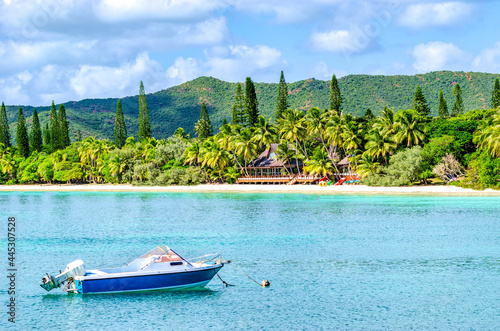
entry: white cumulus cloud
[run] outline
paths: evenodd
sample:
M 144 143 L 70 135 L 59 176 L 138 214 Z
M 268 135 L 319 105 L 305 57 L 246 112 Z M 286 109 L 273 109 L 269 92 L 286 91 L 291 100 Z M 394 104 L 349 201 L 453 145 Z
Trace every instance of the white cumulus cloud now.
M 244 77 L 252 75 L 253 79 L 258 81 L 263 80 L 267 80 L 270 74 L 286 65 L 286 61 L 281 57 L 281 53 L 278 49 L 270 47 L 266 45 L 257 45 L 252 47 L 245 45 L 230 45 L 227 56 L 209 56 L 205 64 L 208 69 L 206 74 L 222 79 L 232 81 L 243 81 Z
M 202 69 L 200 68 L 198 60 L 190 57 L 185 59 L 183 57 L 179 57 L 175 60 L 174 64 L 167 69 L 166 74 L 169 81 L 169 85 L 177 85 L 196 78 L 202 75 Z
M 112 95 L 119 95 L 136 94 L 137 86 L 139 81 L 143 80 L 145 85 L 154 91 L 160 88 L 165 82 L 166 78 L 161 65 L 155 61 L 150 59 L 147 53 L 140 53 L 134 62 L 126 63 L 116 67 L 96 66 L 83 65 L 77 70 L 75 74 L 70 80 L 70 85 L 79 98 L 83 98 L 90 95 L 94 97 L 106 97 Z
M 458 23 L 469 15 L 471 14 L 472 8 L 469 4 L 462 2 L 443 2 L 441 3 L 421 3 L 408 6 L 404 12 L 401 15 L 399 19 L 399 23 L 404 26 L 419 28 L 433 26 L 445 26 Z
M 430 42 L 426 44 L 420 44 L 414 47 L 412 54 L 414 59 L 413 68 L 422 73 L 439 70 L 454 70 L 463 69 L 464 65 L 469 62 L 470 56 L 452 43 L 438 42 Z
M 474 58 L 473 62 L 474 70 L 488 72 L 500 72 L 500 42 L 496 42 L 495 46 L 491 48 L 487 48 L 482 50 L 479 55 Z
M 198 59 L 191 57 L 179 57 L 166 70 L 159 61 L 152 60 L 147 52 L 139 53 L 133 60 L 123 61 L 116 65 L 83 64 L 78 66 L 67 64 L 48 64 L 28 70 L 19 70 L 9 75 L 0 76 L 0 95 L 5 104 L 48 105 L 53 100 L 57 102 L 64 102 L 89 98 L 97 98 L 120 97 L 137 94 L 139 81 L 143 81 L 148 93 L 174 86 L 204 75 L 231 81 L 243 81 L 246 76 L 250 76 L 256 81 L 268 81 L 272 79 L 276 80 L 276 72 L 286 66 L 286 61 L 282 58 L 280 50 L 264 45 L 249 46 L 241 44 L 224 47 L 218 46 L 205 52 L 205 59 Z
M 179 84 L 200 76 L 212 76 L 224 80 L 236 82 L 244 80 L 246 76 L 251 76 L 256 81 L 267 81 L 271 76 L 275 79 L 276 72 L 286 66 L 286 61 L 282 58 L 280 50 L 264 45 L 248 46 L 239 44 L 226 47 L 215 47 L 205 51 L 205 59 L 201 60 L 179 57 L 175 60 L 174 64 L 167 69 L 166 73 L 170 84 Z
M 215 10 L 223 8 L 227 6 L 227 1 L 219 0 L 213 0 L 209 1 L 201 0 L 150 0 L 146 2 L 130 0 L 102 0 L 97 3 L 94 8 L 98 17 L 105 21 L 124 21 L 150 19 L 189 20 L 191 20 L 203 17 Z
M 0 79 L 0 94 L 6 104 L 14 104 L 47 105 L 53 100 L 60 102 L 90 98 L 120 97 L 137 94 L 139 81 L 143 80 L 149 91 L 153 92 L 164 88 L 169 81 L 160 63 L 150 59 L 147 53 L 141 53 L 132 61 L 115 66 L 93 65 L 83 65 L 76 67 L 50 64 L 31 71 L 26 70 Z
M 240 11 L 270 15 L 279 23 L 286 24 L 308 21 L 316 19 L 320 15 L 326 15 L 338 9 L 338 4 L 342 4 L 343 0 L 310 0 L 306 1 L 302 0 L 290 0 L 286 1 L 280 0 L 254 0 L 250 1 L 246 0 L 235 0 L 234 3 L 235 8 Z
M 369 47 L 373 40 L 361 30 L 356 28 L 352 30 L 333 30 L 325 32 L 315 32 L 311 34 L 310 41 L 314 49 L 324 51 L 341 54 L 350 54 L 362 52 Z

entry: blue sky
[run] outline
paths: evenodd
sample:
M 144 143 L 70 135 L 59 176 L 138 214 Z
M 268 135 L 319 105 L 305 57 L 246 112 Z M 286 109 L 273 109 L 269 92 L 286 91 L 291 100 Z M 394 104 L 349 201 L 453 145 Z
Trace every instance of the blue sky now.
M 500 7 L 497 1 L 335 0 L 211 0 L 161 0 L 139 1 L 115 0 L 0 0 L 0 100 L 6 103 L 37 106 L 90 98 L 121 97 L 138 94 L 139 81 L 143 79 L 147 93 L 171 87 L 204 75 L 232 82 L 243 81 L 250 75 L 255 82 L 278 82 L 281 69 L 288 83 L 310 78 L 329 80 L 334 73 L 339 77 L 351 74 L 409 75 L 439 70 L 456 70 L 500 73 L 500 40 L 499 27 Z

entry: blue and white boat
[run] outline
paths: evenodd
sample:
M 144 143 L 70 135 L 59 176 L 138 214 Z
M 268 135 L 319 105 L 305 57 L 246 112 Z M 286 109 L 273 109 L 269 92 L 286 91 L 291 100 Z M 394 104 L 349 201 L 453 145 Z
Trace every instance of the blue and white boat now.
M 102 269 L 94 269 L 86 270 L 83 261 L 79 260 L 69 263 L 64 271 L 56 276 L 47 274 L 40 283 L 41 287 L 48 291 L 62 286 L 64 292 L 79 293 L 101 293 L 181 289 L 203 287 L 208 284 L 217 273 L 224 265 L 219 254 L 212 254 L 187 260 L 165 245 L 161 245 L 122 267 Z M 198 262 L 189 262 L 194 260 Z

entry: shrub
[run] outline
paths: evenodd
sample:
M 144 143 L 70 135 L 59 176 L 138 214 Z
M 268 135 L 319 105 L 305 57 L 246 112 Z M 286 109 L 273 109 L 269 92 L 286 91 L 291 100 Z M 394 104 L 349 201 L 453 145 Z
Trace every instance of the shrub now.
M 460 149 L 454 137 L 447 135 L 442 135 L 444 136 L 434 138 L 430 140 L 428 144 L 426 144 L 422 150 L 422 155 L 423 167 L 426 168 L 428 167 L 431 168 L 440 162 L 445 155 L 449 153 L 454 154 Z
M 395 154 L 390 158 L 388 166 L 379 168 L 381 174 L 372 173 L 361 180 L 361 183 L 370 186 L 398 186 L 409 185 L 418 180 L 421 172 L 422 149 L 419 145 L 412 148 L 403 150 Z
M 476 152 L 473 156 L 470 162 L 470 168 L 467 172 L 466 177 L 453 183 L 455 185 L 468 188 L 479 189 L 491 188 L 500 189 L 500 158 L 495 158 L 485 152 L 480 153 Z
M 181 160 L 184 152 L 187 147 L 187 143 L 184 139 L 174 136 L 167 139 L 164 144 L 161 144 L 156 147 L 155 163 L 161 166 L 165 164 L 174 159 Z
M 443 181 L 449 182 L 464 174 L 464 169 L 452 154 L 447 153 L 442 159 L 442 162 L 436 165 L 433 169 L 433 173 L 439 176 Z

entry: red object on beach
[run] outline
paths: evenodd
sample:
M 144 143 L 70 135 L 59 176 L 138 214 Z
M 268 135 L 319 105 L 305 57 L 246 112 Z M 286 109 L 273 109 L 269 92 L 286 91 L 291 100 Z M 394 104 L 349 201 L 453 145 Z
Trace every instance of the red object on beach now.
M 328 181 L 329 180 L 328 176 L 326 176 L 319 180 L 320 182 L 323 181 Z
M 343 182 L 346 181 L 346 178 L 341 178 L 338 182 L 333 185 L 342 185 Z

